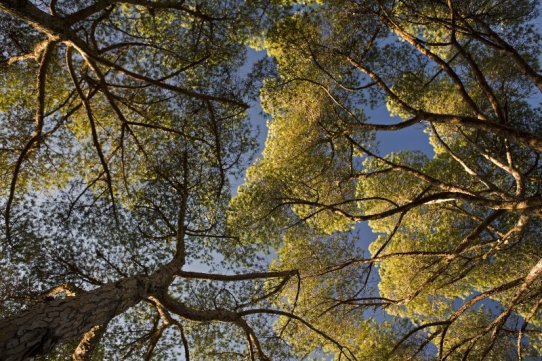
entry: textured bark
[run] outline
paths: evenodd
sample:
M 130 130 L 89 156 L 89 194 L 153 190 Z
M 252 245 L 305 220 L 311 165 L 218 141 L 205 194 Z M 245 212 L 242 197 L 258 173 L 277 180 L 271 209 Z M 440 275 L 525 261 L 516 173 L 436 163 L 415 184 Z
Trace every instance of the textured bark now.
M 75 338 L 80 338 L 95 326 L 107 324 L 114 317 L 122 313 L 135 305 L 146 296 L 152 284 L 152 279 L 145 277 L 139 278 L 126 278 L 114 283 L 110 283 L 91 291 L 72 297 L 43 302 L 18 315 L 0 321 L 0 361 L 13 361 L 26 360 L 38 355 L 46 354 L 58 343 Z

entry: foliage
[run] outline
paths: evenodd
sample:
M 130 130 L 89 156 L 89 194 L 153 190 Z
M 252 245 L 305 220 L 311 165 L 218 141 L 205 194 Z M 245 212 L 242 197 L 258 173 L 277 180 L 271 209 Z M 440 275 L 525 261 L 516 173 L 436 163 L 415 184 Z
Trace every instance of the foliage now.
M 95 343 L 82 358 L 242 360 L 333 359 L 339 360 L 518 359 L 540 356 L 542 248 L 540 243 L 542 114 L 537 106 L 542 88 L 539 60 L 541 37 L 535 25 L 538 15 L 537 1 L 261 1 L 51 1 L 48 9 L 42 2 L 0 0 L 0 39 L 7 43 L 0 55 L 0 204 L 3 211 L 0 262 L 3 322 L 6 326 L 60 299 L 68 306 L 116 285 L 134 293 L 134 300 L 121 310 L 124 294 L 112 301 L 109 319 L 76 330 L 76 314 L 69 337 L 49 328 L 41 343 L 12 358 L 18 360 L 43 354 L 59 343 L 48 359 L 65 359 L 88 338 Z M 380 154 L 377 133 L 397 131 L 415 125 L 423 125 L 434 154 L 411 151 Z M 258 92 L 262 107 L 268 115 L 268 136 L 262 156 L 246 170 L 245 181 L 232 200 L 230 181 L 240 179 L 256 148 L 246 111 Z M 268 58 L 246 77 L 242 70 L 247 45 L 266 50 Z M 375 109 L 385 107 L 395 124 L 375 119 Z M 8 352 L 7 344 L 0 334 L 0 352 Z
M 388 351 L 378 350 L 380 358 L 509 359 L 537 354 L 539 309 L 539 189 L 540 115 L 535 103 L 541 92 L 538 60 L 540 37 L 531 21 L 536 18 L 536 3 L 525 1 L 512 8 L 501 2 L 374 2 L 334 1 L 296 9 L 270 29 L 265 44 L 277 63 L 278 75 L 265 83 L 262 93 L 263 108 L 270 113 L 269 134 L 263 157 L 247 171 L 247 182 L 233 206 L 250 211 L 232 216 L 248 229 L 241 237 L 269 240 L 279 246 L 275 267 L 297 267 L 302 279 L 297 308 L 300 313 L 347 345 L 362 359 L 377 359 L 374 345 L 359 341 L 360 328 L 382 328 L 384 336 L 370 335 L 371 340 L 387 337 Z M 435 151 L 432 157 L 411 150 L 380 156 L 374 132 L 399 130 L 415 124 L 423 124 Z M 308 353 L 326 343 L 337 358 L 347 351 L 327 341 L 300 337 L 297 329 L 290 342 Z M 371 118 L 371 107 L 382 104 L 401 122 L 386 125 Z M 365 221 L 376 235 L 365 255 L 367 236 L 356 233 Z M 369 310 L 377 305 L 376 319 L 391 318 L 393 323 L 373 326 Z M 286 303 L 293 303 L 296 288 L 294 284 Z

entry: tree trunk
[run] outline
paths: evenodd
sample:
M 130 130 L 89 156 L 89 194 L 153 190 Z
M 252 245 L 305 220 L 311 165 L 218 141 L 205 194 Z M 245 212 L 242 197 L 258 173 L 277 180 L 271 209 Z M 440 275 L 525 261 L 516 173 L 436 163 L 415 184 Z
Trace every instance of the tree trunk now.
M 126 278 L 113 283 L 109 283 L 94 290 L 82 293 L 74 297 L 70 297 L 43 302 L 18 315 L 0 321 L 0 361 L 19 361 L 48 353 L 57 344 L 72 339 L 81 337 L 94 326 L 107 324 L 114 317 L 134 306 L 147 295 L 147 291 L 151 291 L 154 277 L 136 277 Z

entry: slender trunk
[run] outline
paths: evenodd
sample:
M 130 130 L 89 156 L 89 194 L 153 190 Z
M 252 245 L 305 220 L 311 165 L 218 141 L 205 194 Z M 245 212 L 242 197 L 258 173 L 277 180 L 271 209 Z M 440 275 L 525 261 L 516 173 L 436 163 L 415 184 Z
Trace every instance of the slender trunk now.
M 146 296 L 153 279 L 149 277 L 133 277 L 106 284 L 92 291 L 81 293 L 74 297 L 43 302 L 18 315 L 0 321 L 0 361 L 17 361 L 29 359 L 35 356 L 48 353 L 55 345 L 74 338 L 81 338 L 87 332 L 97 325 L 105 325 L 114 317 L 124 312 L 135 305 Z

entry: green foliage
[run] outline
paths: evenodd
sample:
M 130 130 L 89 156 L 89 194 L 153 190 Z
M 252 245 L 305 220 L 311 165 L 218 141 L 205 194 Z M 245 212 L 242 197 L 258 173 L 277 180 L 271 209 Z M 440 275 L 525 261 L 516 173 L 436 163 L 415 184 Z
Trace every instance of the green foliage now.
M 536 111 L 529 97 L 540 96 L 533 79 L 525 76 L 525 60 L 533 70 L 538 68 L 540 34 L 533 30 L 533 20 L 537 15 L 535 2 L 525 1 L 515 4 L 499 2 L 365 2 L 335 1 L 313 6 L 297 6 L 268 31 L 265 46 L 277 65 L 277 77 L 266 81 L 261 92 L 262 106 L 270 116 L 268 140 L 262 158 L 248 170 L 245 184 L 238 192 L 230 219 L 243 239 L 278 247 L 274 269 L 298 269 L 301 274 L 301 288 L 292 281 L 282 301 L 296 310 L 363 359 L 378 359 L 401 340 L 393 354 L 432 357 L 426 346 L 430 342 L 443 354 L 450 351 L 449 359 L 511 359 L 516 357 L 518 327 L 512 323 L 537 309 L 538 280 L 522 292 L 516 285 L 533 270 L 541 256 L 537 250 L 538 207 L 522 210 L 500 204 L 519 204 L 526 199 L 539 199 L 539 150 L 521 137 L 496 129 L 503 125 L 539 136 Z M 385 103 L 391 116 L 400 116 L 401 122 L 424 121 L 435 154 L 432 158 L 412 150 L 378 156 L 373 130 L 386 128 L 367 116 L 369 106 Z M 340 348 L 321 337 L 316 339 L 307 331 L 284 318 L 276 323 L 279 330 L 291 328 L 289 338 L 300 356 L 323 349 L 340 358 Z M 380 317 L 395 317 L 393 325 L 371 320 L 362 297 L 382 301 Z M 376 238 L 369 246 L 370 256 L 364 256 L 364 238 L 354 231 L 356 224 L 367 220 Z M 524 356 L 531 354 L 538 341 L 525 335 L 522 340 Z M 434 323 L 402 340 L 400 334 L 425 323 Z M 496 305 L 489 309 L 469 300 L 487 293 L 480 301 Z M 535 311 L 527 327 L 538 327 L 539 312 Z M 505 312 L 509 312 L 500 325 L 495 322 Z M 479 119 L 490 125 L 477 125 Z
M 70 281 L 87 290 L 131 276 L 145 277 L 184 257 L 165 289 L 140 296 L 146 300 L 112 319 L 93 359 L 138 359 L 153 354 L 156 359 L 186 358 L 184 344 L 188 343 L 193 360 L 285 359 L 383 360 L 470 359 L 504 360 L 540 356 L 541 229 L 541 110 L 533 105 L 540 97 L 540 35 L 534 24 L 539 18 L 537 1 L 264 1 L 210 1 L 99 3 L 87 9 L 91 14 L 76 18 L 88 2 L 52 2 L 51 16 L 29 2 L 23 10 L 10 8 L 11 2 L 0 2 L 0 40 L 7 42 L 0 59 L 0 202 L 4 219 L 0 263 L 3 316 L 17 315 L 19 309 L 41 302 L 47 289 Z M 377 132 L 395 130 L 422 123 L 435 154 L 410 151 L 379 154 Z M 268 114 L 268 135 L 262 156 L 249 167 L 235 198 L 230 199 L 232 180 L 240 178 L 256 147 L 245 110 L 258 91 L 263 110 Z M 233 274 L 256 271 L 287 272 L 282 275 L 234 280 L 182 274 L 193 267 Z M 247 79 L 241 79 L 247 46 L 266 51 L 268 56 Z M 65 359 L 77 344 L 75 339 L 47 357 L 52 360 Z M 162 306 L 155 301 L 167 293 L 182 307 Z M 375 118 L 375 110 L 387 108 L 392 125 Z M 20 42 L 13 38 L 10 27 L 20 32 Z M 208 321 L 203 314 L 219 315 Z

